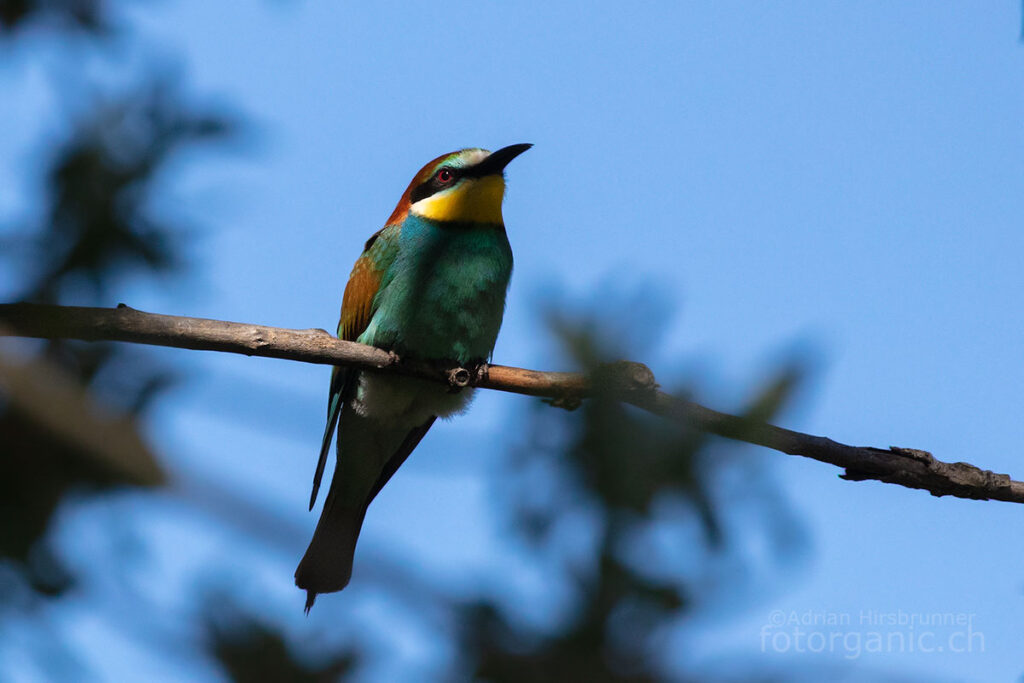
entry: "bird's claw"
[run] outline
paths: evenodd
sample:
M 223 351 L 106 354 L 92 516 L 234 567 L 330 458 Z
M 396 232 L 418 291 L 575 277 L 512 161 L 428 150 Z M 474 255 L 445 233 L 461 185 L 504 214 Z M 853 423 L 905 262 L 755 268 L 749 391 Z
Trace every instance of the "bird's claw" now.
M 489 373 L 489 364 L 485 361 L 480 361 L 467 368 L 471 375 L 471 385 L 476 386 L 483 383 L 488 379 Z

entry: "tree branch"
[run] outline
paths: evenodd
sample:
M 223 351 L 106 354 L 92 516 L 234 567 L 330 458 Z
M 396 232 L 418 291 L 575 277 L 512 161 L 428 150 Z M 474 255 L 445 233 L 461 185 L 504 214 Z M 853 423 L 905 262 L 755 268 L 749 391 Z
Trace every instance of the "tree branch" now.
M 119 341 L 200 350 L 219 351 L 321 364 L 350 366 L 373 371 L 420 377 L 458 387 L 472 386 L 553 399 L 566 406 L 595 393 L 594 379 L 579 373 L 547 372 L 489 364 L 479 371 L 424 362 L 404 361 L 392 353 L 361 344 L 339 340 L 321 329 L 296 330 L 222 321 L 145 313 L 122 305 L 115 309 L 70 307 L 28 304 L 0 304 L 0 336 L 76 339 L 90 341 Z M 658 390 L 653 372 L 640 363 L 621 361 L 604 366 L 601 375 L 601 391 L 656 415 L 689 425 L 705 432 L 828 463 L 844 469 L 843 478 L 852 481 L 873 480 L 926 490 L 934 495 L 1024 503 L 1024 483 L 963 462 L 949 463 L 937 460 L 930 453 L 917 449 L 857 447 L 716 411 Z

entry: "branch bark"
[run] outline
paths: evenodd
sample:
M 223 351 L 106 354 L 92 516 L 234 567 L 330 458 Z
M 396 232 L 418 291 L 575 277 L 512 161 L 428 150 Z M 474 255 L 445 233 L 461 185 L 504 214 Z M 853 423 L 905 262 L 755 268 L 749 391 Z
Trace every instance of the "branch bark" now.
M 115 309 L 19 304 L 0 304 L 0 336 L 76 339 L 90 341 L 117 341 L 232 353 L 330 365 L 344 365 L 373 371 L 415 376 L 459 387 L 471 386 L 553 399 L 557 404 L 571 405 L 595 393 L 593 378 L 577 373 L 539 371 L 491 364 L 478 370 L 403 360 L 393 353 L 365 345 L 340 340 L 321 329 L 297 330 L 196 318 L 151 314 L 120 305 Z M 653 373 L 643 364 L 621 360 L 602 369 L 601 391 L 653 414 L 692 426 L 705 432 L 824 462 L 845 469 L 841 477 L 851 481 L 874 480 L 928 491 L 934 495 L 1024 503 L 1024 483 L 963 462 L 945 463 L 923 450 L 893 447 L 886 449 L 852 446 L 713 410 L 659 390 Z

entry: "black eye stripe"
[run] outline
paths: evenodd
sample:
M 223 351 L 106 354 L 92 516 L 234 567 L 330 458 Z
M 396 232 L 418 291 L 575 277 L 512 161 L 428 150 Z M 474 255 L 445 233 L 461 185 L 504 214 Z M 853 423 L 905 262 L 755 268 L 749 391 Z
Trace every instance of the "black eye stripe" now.
M 413 189 L 410 195 L 410 202 L 415 203 L 453 185 L 461 176 L 460 169 L 444 166 L 432 175 L 429 179 Z M 438 180 L 438 174 L 442 170 L 448 170 L 451 174 L 451 178 L 446 182 L 442 182 Z

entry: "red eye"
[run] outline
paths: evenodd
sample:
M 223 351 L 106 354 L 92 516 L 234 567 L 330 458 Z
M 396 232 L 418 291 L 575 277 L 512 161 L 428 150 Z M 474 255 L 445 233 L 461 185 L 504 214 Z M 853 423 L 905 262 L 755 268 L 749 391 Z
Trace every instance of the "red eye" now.
M 443 168 L 436 173 L 436 179 L 441 183 L 446 183 L 451 182 L 454 176 L 451 170 L 447 168 Z

